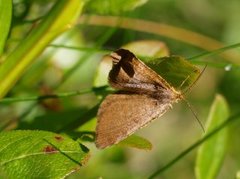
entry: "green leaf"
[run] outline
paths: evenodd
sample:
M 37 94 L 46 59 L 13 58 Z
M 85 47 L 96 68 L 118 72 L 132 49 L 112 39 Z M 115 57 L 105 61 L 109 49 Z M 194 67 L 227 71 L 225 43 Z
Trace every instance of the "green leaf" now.
M 19 130 L 19 131 L 4 132 L 0 134 L 0 171 L 8 178 L 20 179 L 25 178 L 63 178 L 73 172 L 80 169 L 80 167 L 89 159 L 88 149 L 82 145 L 65 136 L 49 132 L 41 131 L 23 131 Z
M 83 114 L 78 118 L 82 120 L 74 120 L 67 125 L 65 126 L 64 127 L 61 131 L 71 131 L 76 129 L 83 125 L 84 125 L 88 122 L 92 120 L 97 114 L 98 109 L 100 104 L 99 103 L 97 104 L 83 113 Z
M 66 126 L 77 120 L 80 121 L 81 121 L 82 124 L 87 121 L 83 120 L 79 120 L 87 110 L 87 108 L 76 108 L 78 109 L 74 109 L 63 111 L 53 112 L 49 112 L 43 115 L 35 117 L 35 118 L 30 121 L 20 121 L 18 128 L 19 129 L 29 129 L 34 130 L 36 129 L 41 130 L 45 130 L 55 132 L 57 132 L 64 128 Z
M 12 1 L 8 0 L 0 0 L 0 35 L 0 57 L 2 53 L 3 52 L 6 40 L 10 29 L 12 16 Z
M 236 179 L 240 179 L 240 171 L 238 171 L 236 175 Z
M 147 58 L 151 58 L 151 59 L 155 58 L 159 58 L 167 56 L 169 56 L 169 51 L 165 43 L 161 41 L 153 40 L 140 40 L 138 41 L 134 41 L 127 44 L 122 47 L 122 48 L 130 50 L 130 51 L 138 56 L 142 59 L 141 57 Z
M 127 44 L 122 47 L 125 48 L 131 51 L 139 58 L 143 61 L 151 68 L 155 71 L 174 87 L 182 90 L 187 88 L 191 86 L 197 79 L 200 74 L 200 73 L 199 69 L 184 58 L 179 56 L 169 56 L 168 48 L 167 47 L 163 42 L 159 41 L 148 40 L 144 40 L 142 41 L 138 41 Z
M 182 90 L 187 88 L 193 84 L 197 79 L 200 73 L 199 69 L 184 58 L 179 56 L 171 56 L 169 57 L 165 57 L 151 60 L 147 62 L 147 65 L 155 71 L 161 76 L 169 83 L 175 88 L 180 89 Z
M 121 14 L 126 11 L 130 11 L 135 9 L 135 8 L 144 4 L 149 0 L 90 0 L 88 4 L 86 6 L 87 11 L 89 11 L 92 13 L 104 14 L 109 15 L 117 15 Z
M 56 3 L 48 14 L 48 15 L 44 17 L 42 21 L 32 30 L 28 36 L 24 38 L 8 57 L 4 61 L 2 65 L 1 63 L 0 70 L 0 99 L 10 90 L 10 88 L 14 85 L 24 72 L 45 48 L 50 42 L 60 34 L 66 30 L 73 26 L 82 9 L 84 2 L 83 0 L 60 0 L 55 2 Z
M 225 155 L 227 144 L 228 135 L 228 131 L 226 127 L 220 131 L 220 132 L 210 139 L 203 144 L 199 149 L 197 154 L 196 165 L 195 171 L 197 179 L 211 179 L 216 178 L 222 164 Z M 206 135 L 210 132 L 215 128 L 228 119 L 229 115 L 229 109 L 227 103 L 224 98 L 220 95 L 217 95 L 211 107 L 208 118 L 207 123 Z
M 146 150 L 151 150 L 152 148 L 152 144 L 146 139 L 142 137 L 136 135 L 132 135 L 122 141 L 118 144 L 117 145 L 130 147 Z

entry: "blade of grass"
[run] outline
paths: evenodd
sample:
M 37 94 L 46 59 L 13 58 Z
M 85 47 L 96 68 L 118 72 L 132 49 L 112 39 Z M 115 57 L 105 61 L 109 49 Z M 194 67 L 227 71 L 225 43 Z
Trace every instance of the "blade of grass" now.
M 0 35 L 0 56 L 1 56 L 4 49 L 5 44 L 8 34 L 10 30 L 12 15 L 12 1 L 6 0 L 0 0 Z
M 234 49 L 240 47 L 240 43 L 235 43 L 237 44 L 234 44 L 217 49 L 209 52 L 205 52 L 195 56 L 188 58 L 186 58 L 192 62 L 192 63 L 202 65 L 206 65 L 206 62 L 208 66 L 219 68 L 223 68 L 227 71 L 234 69 L 239 69 L 240 67 L 240 65 L 238 64 L 228 63 L 220 62 L 202 61 L 196 60 L 198 59 L 213 56 L 217 54 L 219 54 L 225 52 L 225 51 Z
M 84 0 L 58 0 L 47 16 L 43 18 L 39 25 L 33 30 L 30 33 L 23 41 L 21 41 L 14 51 L 8 56 L 0 67 L 0 99 L 6 94 L 22 75 L 27 68 L 46 47 L 53 39 L 63 32 L 71 27 L 75 23 L 76 19 L 79 15 L 82 9 Z
M 171 25 L 158 23 L 144 20 L 128 18 L 108 16 L 99 16 L 95 15 L 87 16 L 89 15 L 84 15 L 78 20 L 79 24 L 83 23 L 84 20 L 85 22 L 85 18 L 89 18 L 88 24 L 91 25 L 99 25 L 104 26 L 117 27 L 139 31 L 147 33 L 150 33 L 168 37 L 177 40 L 181 41 L 206 50 L 210 51 L 224 47 L 224 46 L 225 45 L 218 41 L 211 38 L 195 32 L 188 30 L 172 26 Z M 225 52 L 220 55 L 227 60 L 237 64 L 240 64 L 239 62 L 240 54 L 234 51 L 232 52 Z
M 220 48 L 213 50 L 209 52 L 205 52 L 195 56 L 188 58 L 186 59 L 191 60 L 193 61 L 197 59 L 211 56 L 222 53 L 228 50 L 234 49 L 238 47 L 240 47 L 240 43 L 235 43 L 237 44 L 234 44 Z
M 192 64 L 201 65 L 205 66 L 207 63 L 207 66 L 216 68 L 223 69 L 226 71 L 234 70 L 238 70 L 240 69 L 240 65 L 232 64 L 233 63 L 217 62 L 207 61 L 203 60 L 205 61 L 201 60 L 195 60 L 190 62 L 192 62 Z
M 47 47 L 52 48 L 62 48 L 72 50 L 82 51 L 91 52 L 96 52 L 107 53 L 111 52 L 109 50 L 105 50 L 94 47 L 81 47 L 66 45 L 51 44 Z
M 151 174 L 148 178 L 151 179 L 156 177 L 160 174 L 164 172 L 179 161 L 181 159 L 193 150 L 195 149 L 203 143 L 209 139 L 213 136 L 215 135 L 220 131 L 227 126 L 228 126 L 232 123 L 238 119 L 240 119 L 240 113 L 238 113 L 230 117 L 225 121 L 220 124 L 219 126 L 214 129 L 201 139 L 196 142 L 188 148 L 182 152 L 172 160 L 161 168 Z
M 106 91 L 108 86 L 101 86 L 103 87 L 92 88 L 76 91 L 69 92 L 63 93 L 54 94 L 48 95 L 39 96 L 21 97 L 8 98 L 4 98 L 0 100 L 0 104 L 5 104 L 19 102 L 35 101 L 42 100 L 50 99 L 55 98 L 63 98 L 68 97 L 81 95 L 89 93 L 100 93 L 104 91 Z

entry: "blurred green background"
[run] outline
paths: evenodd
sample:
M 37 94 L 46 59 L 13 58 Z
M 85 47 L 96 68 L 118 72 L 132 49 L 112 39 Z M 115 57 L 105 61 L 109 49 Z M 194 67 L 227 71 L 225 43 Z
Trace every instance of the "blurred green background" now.
M 186 37 L 186 43 L 168 37 L 134 30 L 98 25 L 89 25 L 87 20 L 83 23 L 79 23 L 51 43 L 55 45 L 49 46 L 28 70 L 9 93 L 7 97 L 35 96 L 87 89 L 92 87 L 100 61 L 105 54 L 128 43 L 139 40 L 158 40 L 165 43 L 170 53 L 188 58 L 206 52 L 206 49 L 201 48 L 191 45 L 191 38 Z M 77 172 L 67 178 L 124 178 L 135 179 L 146 178 L 200 138 L 203 134 L 201 128 L 185 103 L 181 102 L 175 105 L 163 116 L 136 133 L 148 139 L 153 145 L 153 150 L 147 151 L 126 147 L 115 146 L 102 150 L 97 150 L 93 142 L 83 142 L 91 151 L 91 156 L 88 163 Z M 240 42 L 240 1 L 236 0 L 225 1 L 221 0 L 160 0 L 139 1 L 136 7 L 130 4 L 135 0 L 127 1 L 119 0 L 112 4 L 98 0 L 94 1 L 87 1 L 87 5 L 82 15 L 110 15 L 134 18 L 166 24 L 196 32 L 214 39 L 225 45 L 230 45 Z M 0 104 L 0 125 L 2 130 L 17 129 L 42 129 L 56 132 L 64 125 L 76 119 L 94 118 L 97 109 L 90 110 L 100 101 L 97 93 L 87 94 L 42 102 L 26 102 L 6 104 Z M 230 108 L 230 113 L 234 114 L 240 110 L 240 67 L 240 57 L 234 60 L 223 58 L 220 53 L 209 57 L 204 57 L 197 60 L 210 62 L 214 65 L 209 65 L 197 83 L 186 97 L 189 102 L 195 109 L 200 120 L 205 123 L 212 101 L 217 93 L 221 93 L 226 99 Z M 12 26 L 5 50 L 8 54 L 14 48 L 37 22 L 36 18 L 46 15 L 54 1 L 26 0 L 14 0 Z M 217 178 L 221 179 L 236 178 L 236 174 L 240 169 L 240 144 L 239 140 L 240 132 L 240 121 L 231 126 L 226 155 Z M 185 179 L 195 178 L 194 170 L 196 158 L 196 149 L 157 178 L 166 179 L 172 178 Z M 96 120 L 93 119 L 78 129 L 94 131 Z M 239 56 L 239 49 L 235 48 L 233 52 Z M 81 47 L 75 50 L 65 46 Z M 200 70 L 205 66 L 199 65 Z M 206 45 L 203 40 L 202 46 Z M 61 47 L 56 45 L 65 45 Z

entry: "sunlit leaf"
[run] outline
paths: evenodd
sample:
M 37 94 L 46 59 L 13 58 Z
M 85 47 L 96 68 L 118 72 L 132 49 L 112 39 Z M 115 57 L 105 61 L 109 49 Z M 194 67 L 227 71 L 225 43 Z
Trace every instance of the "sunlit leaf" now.
M 236 179 L 240 179 L 240 171 L 238 171 L 236 175 Z
M 155 40 L 141 40 L 139 41 L 134 41 L 127 44 L 122 47 L 122 48 L 130 50 L 133 53 L 140 57 L 160 58 L 161 57 L 169 56 L 169 51 L 167 47 L 163 42 Z
M 65 136 L 49 132 L 41 131 L 22 131 L 18 131 L 4 132 L 0 134 L 0 166 L 1 170 L 7 178 L 13 178 L 17 179 L 28 178 L 63 178 L 71 173 L 80 169 L 80 167 L 86 163 L 89 157 L 88 150 L 87 148 L 75 141 Z
M 208 141 L 207 141 L 200 147 L 198 151 L 195 170 L 197 179 L 211 179 L 216 178 L 220 169 L 225 155 L 227 144 L 228 131 L 226 127 Z M 221 95 L 217 95 L 211 107 L 208 118 L 207 123 L 206 135 L 207 134 L 213 129 L 217 127 L 220 124 L 227 120 L 229 116 L 229 111 L 228 106 L 225 100 Z
M 152 148 L 152 144 L 146 139 L 142 137 L 136 135 L 132 135 L 130 136 L 119 143 L 118 145 L 123 146 L 131 147 L 145 150 L 151 150 Z
M 195 66 L 182 57 L 178 56 L 172 56 L 168 57 L 165 57 L 148 61 L 147 65 L 155 71 L 174 87 L 182 90 L 188 88 L 191 84 L 195 82 L 198 77 L 200 73 L 200 70 Z

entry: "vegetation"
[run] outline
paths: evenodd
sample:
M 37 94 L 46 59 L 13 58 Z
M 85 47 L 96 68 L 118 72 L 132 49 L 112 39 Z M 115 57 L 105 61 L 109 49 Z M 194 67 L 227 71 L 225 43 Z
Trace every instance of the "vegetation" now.
M 32 0 L 0 0 L 0 136 L 0 178 L 100 178 L 184 178 L 211 179 L 240 178 L 240 145 L 239 141 L 240 129 L 239 93 L 240 87 L 240 54 L 238 48 L 240 44 L 238 16 L 240 4 L 237 0 L 224 1 L 170 0 L 166 1 L 150 0 Z M 184 101 L 177 104 L 163 116 L 118 144 L 102 150 L 96 148 L 94 142 L 97 112 L 100 104 L 106 95 L 115 92 L 108 86 L 107 77 L 112 62 L 104 56 L 121 47 L 131 50 L 150 67 L 163 77 L 175 88 L 182 91 L 190 107 Z M 205 133 L 197 121 L 196 116 L 203 124 Z

